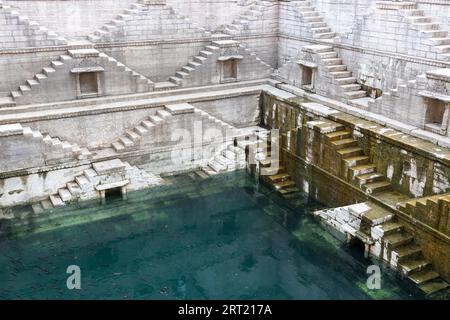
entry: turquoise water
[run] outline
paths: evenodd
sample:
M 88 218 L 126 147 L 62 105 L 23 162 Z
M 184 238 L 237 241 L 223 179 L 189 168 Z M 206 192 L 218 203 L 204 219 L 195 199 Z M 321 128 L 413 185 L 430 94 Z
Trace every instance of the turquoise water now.
M 287 202 L 263 187 L 256 188 L 252 178 L 248 177 L 244 171 L 203 180 L 191 174 L 170 179 L 171 185 L 130 194 L 127 202 L 116 198 L 103 205 L 92 203 L 62 208 L 47 216 L 31 218 L 12 226 L 2 225 L 3 236 L 0 242 L 0 299 L 251 299 L 416 299 L 403 287 L 403 283 L 386 270 L 382 274 L 382 290 L 367 290 L 366 285 L 366 269 L 372 262 L 363 258 L 360 250 L 349 248 L 323 228 L 307 211 L 322 207 L 303 195 Z M 67 275 L 66 270 L 69 265 L 79 265 L 81 272 L 81 290 L 69 290 L 66 285 Z

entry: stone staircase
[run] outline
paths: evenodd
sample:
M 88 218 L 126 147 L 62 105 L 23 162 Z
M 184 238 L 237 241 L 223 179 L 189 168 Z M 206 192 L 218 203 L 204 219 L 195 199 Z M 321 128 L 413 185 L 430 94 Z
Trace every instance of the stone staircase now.
M 448 226 L 450 215 L 449 217 L 450 207 L 450 193 L 444 194 L 412 199 L 405 202 L 397 203 L 396 207 L 400 211 L 410 216 L 431 226 L 435 229 L 445 234 L 450 235 L 450 230 Z
M 284 198 L 289 200 L 290 199 L 298 198 L 302 194 L 291 175 L 287 173 L 279 157 L 279 151 L 273 153 L 275 148 L 279 148 L 279 142 L 277 138 L 273 139 L 269 131 L 264 130 L 256 133 L 257 141 L 250 141 L 245 143 L 249 149 L 249 153 L 253 153 L 253 156 L 259 168 L 259 174 L 262 182 L 269 186 Z
M 29 40 L 25 41 L 25 44 L 29 42 L 30 46 L 34 47 L 51 46 L 67 45 L 68 43 L 66 39 L 49 30 L 46 28 L 42 27 L 35 21 L 30 20 L 27 16 L 23 16 L 16 10 L 9 6 L 4 3 L 7 1 L 0 1 L 0 15 L 4 15 L 6 19 L 11 21 L 10 25 L 17 25 L 18 30 L 20 25 L 24 31 L 24 35 L 29 36 Z M 8 44 L 6 41 L 0 44 L 0 49 L 8 48 Z M 20 37 L 16 33 L 15 37 L 16 36 Z
M 236 130 L 234 127 L 223 121 L 212 116 L 207 113 L 188 104 L 181 104 L 177 105 L 170 105 L 161 110 L 157 110 L 155 114 L 151 115 L 134 128 L 126 131 L 125 134 L 116 141 L 112 143 L 112 147 L 116 152 L 121 153 L 139 148 L 139 144 L 142 140 L 146 139 L 150 140 L 149 137 L 156 135 L 162 126 L 167 126 L 173 121 L 175 117 L 192 113 L 201 120 L 203 125 L 208 124 L 213 124 L 219 127 L 222 132 Z
M 72 57 L 69 55 L 60 55 L 58 60 L 55 60 L 50 63 L 50 66 L 43 68 L 40 73 L 35 74 L 34 78 L 27 80 L 24 84 L 19 86 L 18 90 L 11 92 L 11 97 L 17 104 L 21 103 L 22 104 L 29 103 L 31 102 L 30 98 L 33 91 L 39 90 L 39 86 L 43 84 L 51 77 L 56 73 L 58 69 L 62 68 L 67 61 L 72 60 Z
M 134 15 L 140 13 L 138 12 L 144 8 L 143 4 L 137 3 L 132 3 L 130 8 L 125 10 L 120 14 L 110 21 L 106 23 L 98 29 L 92 34 L 88 36 L 88 40 L 95 43 L 97 42 L 108 41 L 112 32 L 120 29 L 118 28 L 126 24 L 126 21 L 132 20 Z
M 218 149 L 212 160 L 208 161 L 207 166 L 203 167 L 202 171 L 208 175 L 214 175 L 225 172 L 234 171 L 240 169 L 244 169 L 246 166 L 246 159 L 245 150 L 238 146 L 236 146 L 231 142 L 227 142 L 218 148 Z
M 389 191 L 393 188 L 390 183 L 383 174 L 377 172 L 376 165 L 371 162 L 369 157 L 365 155 L 363 149 L 358 146 L 358 141 L 352 137 L 352 132 L 347 130 L 342 126 L 338 126 L 334 132 L 324 134 L 328 142 L 336 152 L 342 162 L 342 168 L 341 175 L 346 178 L 346 180 L 362 189 L 364 191 L 369 194 L 374 194 L 385 191 Z
M 242 45 L 238 41 L 226 39 L 228 40 L 218 40 L 212 41 L 210 45 L 205 46 L 199 53 L 199 54 L 191 59 L 186 66 L 185 66 L 173 76 L 169 78 L 169 82 L 180 87 L 185 87 L 193 84 L 196 85 L 200 85 L 203 83 L 191 83 L 194 81 L 194 77 L 198 74 L 197 79 L 210 80 L 202 74 L 204 69 L 209 70 L 213 65 L 214 69 L 217 62 L 217 59 L 223 50 L 226 50 L 226 47 L 235 47 L 244 54 L 248 64 L 251 63 L 258 66 L 262 69 L 267 69 L 267 77 L 274 69 L 268 64 L 263 61 L 253 52 Z M 202 84 L 208 84 L 208 81 Z
M 320 45 L 315 45 L 311 46 L 307 46 L 306 49 L 316 53 L 324 67 L 326 72 L 331 77 L 332 81 L 338 88 L 338 93 L 345 101 L 350 103 L 351 101 L 367 97 L 367 92 L 363 90 L 361 85 L 357 83 L 357 80 L 348 69 L 347 65 L 344 64 L 342 60 L 334 50 L 332 46 Z
M 48 146 L 53 151 L 47 151 L 52 154 L 54 153 L 67 155 L 67 157 L 73 157 L 79 160 L 83 160 L 92 158 L 91 152 L 86 148 L 82 148 L 75 144 L 71 144 L 67 141 L 63 140 L 63 141 L 56 137 L 52 137 L 48 134 L 44 136 L 40 131 L 31 129 L 30 127 L 23 127 L 23 135 L 29 138 L 34 139 Z
M 225 34 L 232 35 L 237 35 L 248 29 L 250 22 L 260 19 L 263 17 L 265 11 L 270 10 L 268 9 L 274 5 L 274 2 L 261 0 L 257 0 L 252 4 L 250 5 L 248 9 L 241 14 L 238 19 L 234 20 L 231 24 L 227 25 L 223 31 Z
M 383 259 L 394 269 L 400 272 L 422 291 L 425 295 L 432 295 L 450 287 L 433 268 L 431 262 L 424 257 L 421 247 L 414 241 L 414 237 L 406 230 L 404 225 L 395 219 L 392 214 L 378 207 L 371 210 L 363 215 L 362 227 L 370 236 L 374 242 L 371 250 L 374 255 Z
M 450 61 L 450 39 L 448 31 L 442 29 L 440 25 L 436 23 L 432 22 L 432 17 L 425 15 L 424 11 L 418 9 L 417 3 L 411 2 L 406 2 L 402 4 L 399 4 L 400 12 L 404 14 L 405 19 L 410 23 L 412 28 L 418 30 L 422 34 L 426 35 L 427 39 L 434 47 L 437 53 L 439 53 L 444 61 Z
M 152 10 L 152 4 L 145 1 L 138 2 L 134 3 L 127 9 L 110 21 L 106 23 L 98 29 L 92 34 L 88 36 L 88 40 L 95 43 L 100 42 L 108 42 L 114 40 L 113 32 L 119 32 L 123 26 L 125 26 L 128 21 L 134 20 L 137 16 L 141 14 L 145 14 L 145 11 Z M 191 22 L 191 20 L 180 14 L 173 8 L 169 7 L 162 3 L 156 3 L 158 6 L 158 8 L 164 8 L 170 10 L 170 14 L 174 15 L 174 19 L 175 18 L 188 24 L 193 28 L 194 28 L 201 32 L 206 36 L 210 36 L 212 34 L 204 28 L 200 27 L 195 23 Z
M 307 26 L 312 33 L 314 39 L 322 40 L 323 41 L 332 42 L 336 35 L 331 29 L 320 15 L 310 1 L 292 1 L 292 2 L 298 10 L 303 21 Z
M 11 97 L 16 104 L 25 104 L 33 102 L 32 95 L 40 92 L 41 86 L 46 85 L 51 78 L 57 79 L 57 75 L 58 71 L 65 71 L 77 60 L 87 57 L 98 58 L 100 62 L 106 66 L 108 64 L 119 72 L 128 76 L 132 82 L 136 84 L 136 92 L 143 92 L 152 91 L 154 87 L 154 83 L 149 79 L 127 67 L 113 58 L 94 49 L 82 49 L 78 50 L 68 50 L 68 54 L 60 55 L 58 60 L 52 61 L 48 67 L 43 68 L 41 72 L 36 74 L 32 79 L 27 80 L 24 84 L 19 86 L 18 90 L 10 92 Z
M 18 123 L 17 124 L 5 125 L 5 127 L 9 127 L 10 131 L 14 132 L 14 135 L 22 135 L 26 139 L 32 139 L 39 147 L 35 149 L 42 149 L 42 151 L 45 156 L 45 160 L 47 164 L 52 164 L 64 160 L 68 161 L 73 160 L 84 160 L 92 158 L 91 152 L 86 148 L 81 148 L 76 144 L 72 144 L 67 141 L 45 134 L 45 135 L 40 132 L 29 127 L 24 127 Z
M 114 58 L 103 53 L 99 53 L 100 60 L 104 62 L 105 64 L 109 64 L 120 71 L 128 75 L 131 80 L 136 83 L 136 92 L 139 93 L 146 92 L 154 90 L 155 84 L 149 79 L 143 75 L 128 67 Z
M 76 176 L 73 180 L 69 182 L 63 187 L 58 189 L 57 193 L 52 195 L 38 203 L 31 206 L 35 214 L 39 214 L 47 210 L 65 205 L 74 202 L 96 199 L 100 198 L 99 186 L 106 181 L 113 185 L 114 178 L 125 179 L 125 182 L 128 182 L 127 191 L 134 191 L 154 185 L 159 184 L 161 179 L 156 176 L 129 164 L 118 159 L 111 160 L 94 163 L 84 170 L 81 174 Z
M 97 192 L 94 189 L 94 183 L 97 176 L 97 172 L 91 167 L 85 170 L 84 170 L 83 174 L 78 176 L 72 181 L 67 183 L 65 187 L 59 188 L 57 193 L 51 196 L 47 199 L 43 200 L 39 203 L 32 205 L 33 211 L 37 214 L 39 214 L 46 210 L 65 205 L 70 202 L 78 201 L 82 194 L 83 193 L 87 194 L 88 193 Z
M 188 79 L 191 78 L 193 73 L 202 71 L 199 71 L 207 60 L 214 56 L 215 52 L 219 51 L 220 47 L 216 46 L 215 47 L 214 43 L 204 47 L 199 53 L 199 55 L 195 56 L 190 60 L 186 66 L 185 66 L 173 76 L 169 78 L 169 81 L 174 84 L 181 87 L 185 86 Z

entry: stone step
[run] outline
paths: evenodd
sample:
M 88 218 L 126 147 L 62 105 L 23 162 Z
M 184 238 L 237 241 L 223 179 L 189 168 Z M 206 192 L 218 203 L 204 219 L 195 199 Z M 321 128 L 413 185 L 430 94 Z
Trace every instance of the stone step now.
M 342 64 L 338 64 L 336 65 L 329 65 L 325 66 L 325 67 L 328 72 L 332 72 L 347 71 L 347 66 Z
M 440 45 L 442 46 L 437 46 L 435 47 L 439 53 L 450 53 L 450 45 Z
M 328 32 L 326 33 L 318 33 L 313 35 L 313 38 L 318 39 L 330 39 L 336 37 L 336 33 L 332 32 Z
M 79 176 L 78 175 L 75 179 L 76 182 L 80 187 L 82 189 L 87 185 L 90 183 L 88 179 L 83 175 Z
M 345 163 L 347 168 L 370 163 L 369 162 L 369 157 L 362 155 L 364 156 L 359 156 L 351 157 L 343 159 L 343 160 Z
M 371 164 L 365 164 L 352 167 L 349 168 L 349 171 L 350 169 L 352 179 L 355 179 L 357 176 L 366 174 L 373 173 L 376 171 L 376 166 L 377 165 L 369 163 Z
M 122 152 L 126 150 L 126 148 L 122 143 L 117 141 L 118 142 L 114 142 L 113 141 L 112 146 L 116 152 Z
M 141 125 L 147 129 L 150 130 L 154 128 L 155 126 L 156 125 L 152 122 L 147 120 L 145 120 L 141 122 Z
M 335 71 L 329 73 L 333 78 L 337 79 L 338 78 L 350 78 L 352 75 L 353 74 L 349 71 Z
M 32 209 L 35 215 L 36 214 L 40 214 L 44 212 L 45 210 L 42 205 L 41 203 L 37 203 L 32 205 Z
M 436 23 L 426 22 L 416 22 L 418 23 L 413 23 L 413 26 L 419 29 L 420 30 L 438 30 L 440 26 Z
M 139 141 L 142 137 L 137 133 L 133 131 L 127 130 L 125 133 L 126 137 L 133 141 L 135 143 Z
M 40 203 L 42 207 L 44 210 L 48 210 L 54 207 L 52 203 L 49 199 L 47 199 L 40 202 Z
M 408 278 L 416 284 L 419 285 L 432 280 L 436 279 L 440 277 L 438 273 L 434 271 L 429 269 L 427 269 L 411 274 Z
M 268 158 L 269 159 L 260 160 L 259 162 L 261 167 L 265 167 L 263 168 L 269 167 L 273 167 L 278 165 L 279 163 L 279 161 Z
M 386 181 L 379 181 L 381 182 L 376 182 L 370 183 L 363 185 L 362 189 L 367 193 L 369 194 L 373 194 L 385 191 L 389 191 L 392 190 L 392 186 L 390 182 Z
M 337 52 L 332 51 L 330 52 L 317 53 L 318 56 L 322 59 L 338 58 L 338 56 Z
M 291 180 L 286 180 L 282 181 L 273 183 L 273 187 L 277 190 L 285 188 L 294 187 L 295 187 L 295 182 Z
M 422 258 L 412 258 L 414 259 L 409 259 L 399 263 L 400 269 L 401 270 L 403 274 L 408 275 L 425 269 L 431 267 L 431 263 L 428 261 Z
M 72 195 L 70 191 L 66 188 L 61 188 L 58 190 L 58 194 L 62 201 L 67 202 L 71 200 L 72 199 Z
M 342 65 L 342 59 L 340 58 L 329 58 L 325 59 L 322 59 L 322 62 L 327 66 L 337 66 Z
M 316 28 L 311 28 L 310 30 L 315 34 L 325 33 L 329 33 L 331 32 L 331 28 L 329 27 L 318 27 Z
M 323 19 L 325 18 L 318 16 L 303 16 L 303 21 L 306 22 L 323 22 Z
M 362 98 L 367 96 L 367 92 L 362 90 L 360 90 L 356 91 L 344 92 L 344 96 L 349 99 L 351 100 L 354 99 Z
M 160 117 L 155 115 L 151 115 L 150 117 L 149 115 L 149 120 L 156 125 L 160 124 L 165 121 L 164 120 L 164 119 Z
M 348 139 L 344 139 L 336 140 L 331 142 L 332 145 L 336 150 L 350 148 L 359 146 L 358 145 L 358 141 L 352 138 L 346 138 Z
M 51 202 L 54 207 L 64 206 L 65 205 L 63 201 L 60 197 L 59 195 L 51 195 L 49 198 Z
M 68 182 L 66 185 L 66 186 L 68 190 L 71 194 L 72 196 L 76 195 L 79 195 L 81 192 L 80 186 L 75 182 Z
M 441 38 L 430 38 L 428 39 L 433 45 L 438 46 L 446 45 L 450 45 L 450 37 L 445 37 Z
M 411 23 L 427 23 L 431 22 L 431 17 L 421 16 L 408 16 L 404 18 Z
M 354 147 L 356 148 L 351 148 L 341 149 L 337 151 L 339 155 L 343 158 L 348 158 L 353 157 L 360 156 L 364 155 L 362 149 L 358 147 Z
M 209 162 L 209 167 L 210 167 L 216 172 L 222 172 L 228 169 L 227 168 L 227 167 L 222 164 L 218 163 L 219 162 L 212 160 L 214 161 Z
M 284 171 L 284 167 L 281 166 L 277 168 L 261 168 L 260 175 L 265 176 L 269 176 L 278 174 L 283 172 Z
M 398 232 L 397 233 L 393 233 L 389 235 L 383 237 L 384 243 L 385 246 L 389 248 L 394 248 L 411 243 L 413 239 L 413 237 L 409 234 Z
M 166 119 L 172 117 L 172 114 L 169 112 L 165 110 L 157 110 L 156 115 L 161 118 L 164 119 Z
M 325 135 L 329 141 L 334 141 L 339 140 L 348 139 L 352 137 L 352 132 L 348 131 L 344 130 L 346 131 L 336 131 Z
M 420 285 L 419 287 L 421 291 L 425 293 L 427 295 L 431 295 L 439 292 L 450 287 L 450 285 L 446 282 L 442 280 L 438 279 L 432 281 L 430 281 Z
M 139 125 L 135 127 L 134 130 L 138 135 L 143 136 L 147 134 L 148 132 L 148 130 L 143 126 Z
M 378 182 L 385 179 L 385 177 L 384 175 L 377 172 L 373 172 L 373 173 L 364 174 L 356 176 L 356 181 L 357 181 L 359 186 L 361 187 L 363 185 L 374 182 Z
M 285 173 L 280 173 L 282 174 L 278 174 L 266 177 L 272 182 L 278 182 L 286 180 L 291 178 L 291 176 L 289 174 Z
M 378 226 L 381 230 L 382 231 L 382 235 L 385 236 L 391 235 L 393 234 L 402 232 L 404 229 L 404 225 L 394 221 L 389 221 Z
M 354 83 L 356 84 L 350 84 L 342 85 L 339 87 L 345 91 L 343 92 L 349 92 L 358 91 L 362 88 L 360 84 Z
M 434 38 L 444 38 L 448 36 L 448 32 L 445 30 L 420 30 L 420 32 L 425 34 L 429 37 Z
M 392 252 L 391 256 L 392 256 L 397 259 L 397 260 L 399 264 L 407 260 L 419 257 L 422 253 L 422 252 L 421 248 L 413 243 L 412 243 L 393 249 Z
M 169 81 L 177 85 L 181 85 L 183 83 L 183 79 L 179 78 L 175 76 L 173 76 L 169 78 Z
M 119 139 L 120 143 L 121 143 L 127 148 L 133 147 L 135 144 L 131 139 L 124 137 L 120 137 Z
M 355 77 L 349 77 L 347 78 L 338 78 L 334 79 L 334 82 L 340 86 L 352 84 L 356 84 L 357 80 Z

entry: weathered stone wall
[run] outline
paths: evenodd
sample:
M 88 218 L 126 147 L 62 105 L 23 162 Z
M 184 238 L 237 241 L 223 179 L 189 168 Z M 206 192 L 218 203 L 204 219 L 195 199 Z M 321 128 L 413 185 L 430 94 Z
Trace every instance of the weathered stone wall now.
M 16 9 L 21 13 L 38 22 L 43 26 L 51 30 L 56 31 L 68 39 L 77 39 L 75 40 L 85 39 L 87 35 L 114 18 L 124 10 L 137 0 L 77 0 L 65 1 L 43 0 L 9 0 L 4 2 Z
M 421 224 L 417 222 L 419 217 L 404 215 L 396 209 L 394 199 L 372 197 L 347 180 L 347 175 L 339 157 L 324 135 L 307 124 L 314 120 L 318 124 L 328 117 L 336 123 L 340 123 L 357 138 L 359 146 L 364 149 L 364 153 L 370 156 L 370 161 L 376 164 L 378 172 L 384 172 L 398 194 L 403 194 L 403 199 L 443 193 L 450 191 L 448 177 L 450 177 L 450 167 L 448 161 L 435 156 L 432 152 L 425 152 L 426 148 L 420 143 L 411 149 L 400 145 L 398 139 L 386 139 L 371 132 L 373 126 L 363 120 L 354 121 L 351 116 L 338 113 L 332 113 L 325 115 L 298 106 L 298 102 L 283 102 L 269 95 L 264 95 L 262 102 L 263 109 L 262 114 L 264 123 L 270 128 L 280 128 L 282 145 L 281 160 L 282 165 L 290 175 L 294 177 L 298 187 L 308 192 L 311 196 L 325 204 L 334 207 L 367 201 L 369 199 L 383 205 L 388 210 L 392 210 L 420 245 L 426 258 L 432 261 L 434 266 L 445 279 L 450 280 L 450 270 L 447 262 L 450 249 L 450 240 L 442 234 L 449 234 L 450 230 L 438 230 L 433 219 L 420 218 Z

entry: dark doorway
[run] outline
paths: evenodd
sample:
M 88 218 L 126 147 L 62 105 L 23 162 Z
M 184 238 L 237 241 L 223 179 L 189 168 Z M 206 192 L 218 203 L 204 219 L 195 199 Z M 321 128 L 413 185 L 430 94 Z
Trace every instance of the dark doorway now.
M 106 190 L 105 191 L 105 200 L 106 202 L 115 200 L 120 199 L 122 199 L 122 188 L 118 187 L 119 188 L 114 188 Z

